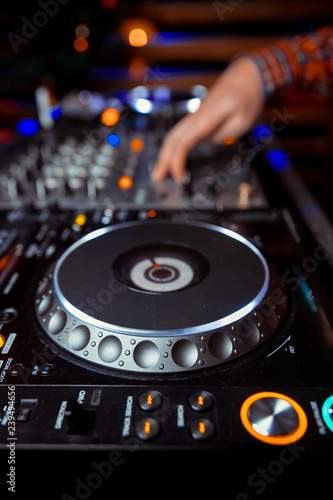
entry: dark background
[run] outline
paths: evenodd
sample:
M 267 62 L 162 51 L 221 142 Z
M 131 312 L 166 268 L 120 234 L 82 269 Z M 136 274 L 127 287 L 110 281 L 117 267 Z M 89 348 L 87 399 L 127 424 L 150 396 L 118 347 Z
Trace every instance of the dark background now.
M 0 128 L 13 127 L 18 119 L 35 114 L 33 95 L 34 89 L 42 83 L 52 89 L 57 99 L 74 89 L 102 92 L 129 88 L 144 84 L 151 88 L 166 84 L 172 89 L 190 89 L 194 84 L 210 85 L 232 57 L 241 52 L 268 45 L 281 37 L 309 31 L 333 21 L 333 3 L 329 0 L 312 1 L 302 0 L 231 0 L 187 1 L 159 0 L 142 1 L 100 0 L 91 1 L 63 0 L 61 5 L 54 0 L 20 2 L 14 0 L 5 3 L 0 14 L 1 31 L 0 36 Z M 304 177 L 332 219 L 333 205 L 331 198 L 333 182 L 331 161 L 333 137 L 332 120 L 332 101 L 326 101 L 310 95 L 294 95 L 284 96 L 283 101 L 271 103 L 266 109 L 262 120 L 269 122 L 276 109 L 283 110 L 285 105 L 288 115 L 294 115 L 289 124 L 279 135 Z M 147 27 L 149 34 L 148 44 L 142 47 L 132 47 L 128 41 L 129 29 L 137 26 Z M 83 23 L 88 26 L 90 33 L 87 39 L 89 46 L 85 52 L 79 53 L 74 50 L 75 28 Z M 46 14 L 40 3 L 45 4 L 53 15 Z M 28 30 L 29 38 L 25 37 L 26 43 L 15 37 L 26 35 Z M 36 28 L 26 27 L 29 22 Z

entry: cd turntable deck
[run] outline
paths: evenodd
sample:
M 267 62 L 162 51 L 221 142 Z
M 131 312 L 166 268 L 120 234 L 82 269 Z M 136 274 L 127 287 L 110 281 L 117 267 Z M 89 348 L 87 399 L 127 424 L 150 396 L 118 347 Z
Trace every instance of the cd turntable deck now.
M 332 447 L 332 330 L 323 306 L 329 299 L 312 275 L 308 281 L 296 271 L 299 251 L 287 212 L 276 209 L 228 213 L 161 211 L 143 219 L 142 212 L 128 211 L 125 222 L 123 213 L 114 212 L 112 222 L 102 228 L 96 212 L 86 213 L 84 224 L 78 225 L 77 213 L 29 211 L 9 227 L 7 215 L 2 224 L 10 244 L 9 261 L 16 271 L 4 281 L 2 308 L 2 392 L 14 387 L 17 447 L 39 449 L 109 449 L 116 448 L 169 449 L 199 446 L 207 450 L 253 444 L 280 445 L 298 442 L 325 448 Z M 6 446 L 10 406 L 3 405 L 1 417 L 1 441 Z M 321 369 L 308 369 L 319 364 Z
M 123 151 L 105 151 L 105 144 L 83 144 L 68 135 L 58 147 L 57 132 L 41 135 L 38 140 L 47 144 L 22 145 L 30 151 L 7 169 L 1 185 L 4 190 L 0 214 L 0 344 L 0 447 L 6 451 L 9 438 L 14 437 L 17 450 L 208 450 L 282 446 L 296 443 L 309 449 L 331 450 L 333 442 L 333 355 L 332 302 L 329 296 L 332 246 L 328 232 L 318 245 L 291 204 L 275 205 L 265 178 L 249 162 L 273 145 L 257 143 L 253 156 L 243 142 L 215 152 L 203 146 L 204 163 L 197 154 L 191 184 L 182 188 L 169 182 L 155 187 L 149 180 L 148 167 L 152 154 L 158 150 L 154 122 L 161 127 L 162 117 L 148 117 L 139 133 L 145 137 L 138 152 L 127 147 L 136 131 L 130 129 L 138 117 L 128 116 L 121 124 Z M 92 163 L 96 161 L 103 170 L 103 194 L 97 189 L 92 192 Z M 118 183 L 131 164 L 133 187 L 121 190 Z M 67 157 L 77 163 L 69 170 L 76 178 L 61 178 Z M 274 197 L 276 201 L 277 174 L 273 172 Z M 42 165 L 39 150 L 50 164 Z M 6 182 L 13 173 L 13 183 Z

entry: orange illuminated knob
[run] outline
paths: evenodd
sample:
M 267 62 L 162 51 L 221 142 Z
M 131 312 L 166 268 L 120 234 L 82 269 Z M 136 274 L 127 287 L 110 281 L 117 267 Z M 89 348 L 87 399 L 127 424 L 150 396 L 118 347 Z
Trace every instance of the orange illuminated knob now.
M 133 183 L 133 179 L 131 177 L 127 176 L 121 176 L 118 181 L 118 185 L 120 189 L 125 189 L 123 190 L 129 189 L 131 188 Z
M 302 408 L 292 399 L 284 395 L 273 392 L 263 392 L 252 395 L 243 403 L 240 414 L 243 425 L 250 434 L 259 440 L 269 444 L 280 445 L 285 445 L 293 443 L 297 441 L 305 434 L 307 427 L 307 418 Z

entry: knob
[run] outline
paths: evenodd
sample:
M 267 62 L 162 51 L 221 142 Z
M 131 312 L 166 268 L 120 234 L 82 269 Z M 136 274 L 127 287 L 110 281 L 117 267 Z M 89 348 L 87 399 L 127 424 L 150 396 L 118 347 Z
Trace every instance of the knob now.
M 240 414 L 243 425 L 250 434 L 261 441 L 271 444 L 283 445 L 292 443 L 297 441 L 305 434 L 307 427 L 307 418 L 305 413 L 301 407 L 292 399 L 284 395 L 272 392 L 265 392 L 252 395 L 243 403 Z
M 290 403 L 280 398 L 267 397 L 256 401 L 252 404 L 249 410 L 248 415 L 249 420 L 253 428 L 259 433 L 265 436 L 277 436 L 289 434 L 296 429 L 299 421 L 297 413 Z

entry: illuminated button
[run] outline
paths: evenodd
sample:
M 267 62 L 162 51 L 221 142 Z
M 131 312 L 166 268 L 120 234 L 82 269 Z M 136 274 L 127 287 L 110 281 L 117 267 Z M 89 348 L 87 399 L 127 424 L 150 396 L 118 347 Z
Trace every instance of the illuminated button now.
M 332 432 L 333 432 L 333 396 L 330 396 L 325 402 L 322 408 L 322 413 L 325 423 Z
M 198 391 L 190 396 L 189 401 L 189 403 L 192 409 L 199 412 L 208 410 L 213 406 L 214 400 L 212 395 L 206 391 Z
M 192 423 L 190 427 L 190 432 L 192 437 L 196 440 L 205 440 L 210 438 L 214 435 L 215 428 L 213 424 L 210 420 L 206 419 L 201 419 Z
M 50 364 L 46 364 L 40 367 L 40 371 L 41 375 L 46 376 L 50 375 L 53 371 L 54 369 L 54 365 Z
M 240 414 L 243 425 L 250 434 L 259 440 L 271 444 L 280 445 L 284 445 L 293 443 L 300 439 L 305 433 L 307 428 L 307 418 L 302 408 L 292 399 L 284 395 L 272 392 L 263 392 L 252 395 L 243 403 Z
M 5 338 L 1 335 L 0 336 L 0 349 L 4 346 L 5 342 Z
M 127 176 L 123 176 L 119 178 L 118 182 L 118 186 L 122 189 L 127 190 L 125 189 L 129 189 L 132 187 L 133 181 L 131 177 Z
M 144 393 L 139 396 L 138 401 L 139 408 L 145 411 L 151 411 L 161 406 L 162 400 L 161 396 L 158 392 L 153 390 L 154 391 L 149 391 Z
M 152 418 L 146 418 L 148 419 L 143 419 L 137 424 L 136 429 L 136 433 L 138 438 L 142 440 L 149 440 L 154 438 L 158 435 L 160 430 L 160 426 L 157 420 Z

